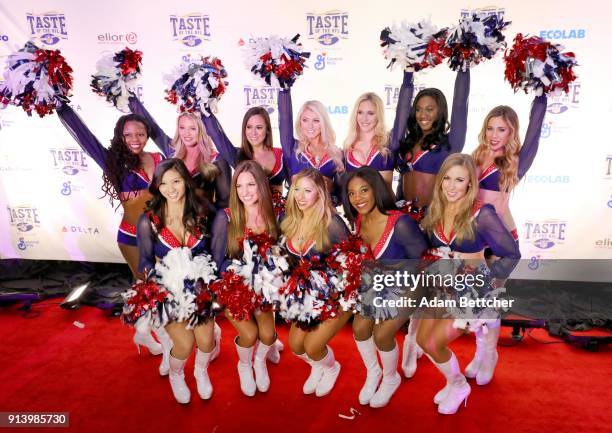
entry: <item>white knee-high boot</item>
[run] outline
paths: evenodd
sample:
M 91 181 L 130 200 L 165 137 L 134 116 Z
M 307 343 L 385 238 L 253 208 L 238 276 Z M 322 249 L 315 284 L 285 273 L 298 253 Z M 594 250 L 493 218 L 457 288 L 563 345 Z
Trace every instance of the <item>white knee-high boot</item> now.
M 256 391 L 256 384 L 253 375 L 253 354 L 255 345 L 247 348 L 242 347 L 237 344 L 238 337 L 236 337 L 235 344 L 239 359 L 237 366 L 240 382 L 240 386 L 243 393 L 248 396 L 253 396 Z
M 311 361 L 322 369 L 322 375 L 320 380 L 316 387 L 315 391 L 316 397 L 321 397 L 330 393 L 335 384 L 341 369 L 340 364 L 335 359 L 333 351 L 331 347 L 327 346 L 327 353 L 324 358 L 318 361 Z
M 387 405 L 393 395 L 399 387 L 401 383 L 401 377 L 397 371 L 399 355 L 399 351 L 397 345 L 390 351 L 385 351 L 377 350 L 383 366 L 383 377 L 380 385 L 370 402 L 370 406 L 376 408 L 383 407 Z
M 483 332 L 482 341 L 483 348 L 480 366 L 476 376 L 476 383 L 479 385 L 486 385 L 492 380 L 499 356 L 497 350 L 497 345 L 499 337 L 501 321 L 498 319 L 487 324 L 486 333 Z
M 194 369 L 194 376 L 196 381 L 198 392 L 201 398 L 206 400 L 211 398 L 213 392 L 213 388 L 208 374 L 207 369 L 212 357 L 212 352 L 204 352 L 198 349 L 197 348 Z
M 311 394 L 315 392 L 318 384 L 321 379 L 323 372 L 322 368 L 312 360 L 310 359 L 306 353 L 301 354 L 296 354 L 296 356 L 303 360 L 311 366 L 311 371 L 308 377 L 303 386 L 303 394 Z
M 190 399 L 190 391 L 185 381 L 184 374 L 184 368 L 186 361 L 175 358 L 170 354 L 169 361 L 169 380 L 173 394 L 177 402 L 183 404 L 189 403 Z
M 140 354 L 140 346 L 145 346 L 149 351 L 152 355 L 157 355 L 162 354 L 163 350 L 161 344 L 156 341 L 151 334 L 151 328 L 149 320 L 143 316 L 137 320 L 134 326 L 135 330 L 135 333 L 133 337 L 133 341 L 137 348 L 138 353 Z
M 368 340 L 362 341 L 355 340 L 359 352 L 366 368 L 366 380 L 359 394 L 359 400 L 360 404 L 365 405 L 369 404 L 377 389 L 382 377 L 382 372 L 378 362 L 376 346 L 372 336 Z
M 255 353 L 253 368 L 255 374 L 255 378 L 257 389 L 261 392 L 266 392 L 269 388 L 270 384 L 270 380 L 269 375 L 267 369 L 266 361 L 268 353 L 272 349 L 273 345 L 270 346 L 266 345 L 259 340 L 256 348 Z
M 159 340 L 161 344 L 162 350 L 162 360 L 159 366 L 159 373 L 161 376 L 165 376 L 169 374 L 169 362 L 170 352 L 173 346 L 173 342 L 164 327 L 158 327 L 155 331 Z
M 402 370 L 406 378 L 410 378 L 414 376 L 417 368 L 417 359 L 421 357 L 423 353 L 422 349 L 418 345 L 416 341 L 416 335 L 418 327 L 418 319 L 414 318 L 411 318 L 408 328 L 408 332 L 404 340 L 402 354 Z
M 471 391 L 471 388 L 466 379 L 461 372 L 455 355 L 451 350 L 451 356 L 449 360 L 443 363 L 438 363 L 434 362 L 434 364 L 442 373 L 445 377 L 447 381 L 448 390 L 445 397 L 438 405 L 438 412 L 442 414 L 452 414 L 456 413 L 458 409 L 463 402 L 467 405 L 467 399 Z

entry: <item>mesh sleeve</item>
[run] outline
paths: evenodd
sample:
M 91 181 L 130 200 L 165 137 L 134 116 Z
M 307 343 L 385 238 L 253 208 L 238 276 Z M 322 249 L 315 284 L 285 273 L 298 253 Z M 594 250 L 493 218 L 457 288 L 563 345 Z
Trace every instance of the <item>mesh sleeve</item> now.
M 519 154 L 518 174 L 519 179 L 524 176 L 532 164 L 534 160 L 538 150 L 541 131 L 547 107 L 547 100 L 546 96 L 536 96 L 533 102 L 530 114 L 529 126 L 528 126 L 524 141 Z
M 468 68 L 467 72 L 459 71 L 456 78 L 455 82 L 451 120 L 451 126 L 449 134 L 449 141 L 451 149 L 451 153 L 461 152 L 465 144 L 467 129 L 468 104 L 470 89 L 470 72 Z
M 414 220 L 410 216 L 406 215 L 399 218 L 395 226 L 395 234 L 402 244 L 406 259 L 418 259 L 427 248 L 427 243 L 423 234 Z
M 225 270 L 227 266 L 230 262 L 227 258 L 227 245 L 228 227 L 229 223 L 227 215 L 224 209 L 219 209 L 216 214 L 213 222 L 211 232 L 212 232 L 211 239 L 211 253 L 219 271 L 219 273 Z
M 202 120 L 205 126 L 207 132 L 221 156 L 233 169 L 237 165 L 238 149 L 234 147 L 230 140 L 225 133 L 217 118 L 212 114 L 209 116 L 202 115 Z
M 148 123 L 151 129 L 151 138 L 156 144 L 163 154 L 168 158 L 174 154 L 174 149 L 170 146 L 171 142 L 171 138 L 163 131 L 152 116 L 137 97 L 133 95 L 129 99 L 129 107 L 132 113 L 140 115 L 144 117 Z
M 215 207 L 219 209 L 225 208 L 229 206 L 229 201 L 230 189 L 232 173 L 229 164 L 224 159 L 218 159 L 214 162 L 215 166 L 221 171 L 214 180 L 215 198 Z
M 481 209 L 477 219 L 477 231 L 479 235 L 483 237 L 495 256 L 500 258 L 490 265 L 493 277 L 498 278 L 505 279 L 509 276 L 516 266 L 521 256 L 519 248 L 514 239 L 491 205 L 485 205 Z
M 137 224 L 137 242 L 139 253 L 138 270 L 140 273 L 144 273 L 155 268 L 156 261 L 154 251 L 154 243 L 155 235 L 152 227 L 152 223 L 147 215 L 144 212 L 140 217 Z
M 393 129 L 391 135 L 390 150 L 395 154 L 399 149 L 400 145 L 400 141 L 404 138 L 407 126 L 407 122 L 411 111 L 414 91 L 413 76 L 413 72 L 404 72 L 403 82 L 400 89 L 399 98 L 397 103 L 396 112 Z
M 295 145 L 295 141 L 293 127 L 292 102 L 290 90 L 281 90 L 278 95 L 279 125 L 280 138 L 283 154 L 287 156 L 287 160 L 293 152 Z
M 83 150 L 98 164 L 103 171 L 106 171 L 106 155 L 107 151 L 78 115 L 74 111 L 68 104 L 63 104 L 56 110 L 60 120 L 64 126 Z

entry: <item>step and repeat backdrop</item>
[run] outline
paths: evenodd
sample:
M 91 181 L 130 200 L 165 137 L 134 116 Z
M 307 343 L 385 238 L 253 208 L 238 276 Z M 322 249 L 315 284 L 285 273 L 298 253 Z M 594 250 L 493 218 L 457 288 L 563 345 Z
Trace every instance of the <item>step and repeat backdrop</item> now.
M 513 22 L 505 31 L 509 46 L 517 33 L 536 35 L 560 44 L 577 55 L 579 76 L 568 93 L 550 97 L 537 157 L 528 174 L 512 194 L 511 208 L 517 224 L 523 258 L 527 259 L 515 275 L 531 278 L 545 267 L 555 268 L 548 278 L 605 280 L 605 267 L 581 277 L 562 266 L 553 267 L 554 260 L 612 259 L 612 141 L 609 130 L 612 112 L 607 7 L 604 1 L 541 0 L 533 3 L 516 0 L 502 2 L 438 0 L 408 3 L 403 0 L 383 0 L 375 2 L 320 0 L 288 2 L 281 0 L 208 2 L 185 0 L 179 2 L 106 0 L 104 4 L 54 0 L 7 0 L 0 3 L 0 62 L 4 70 L 6 56 L 30 40 L 47 49 L 59 49 L 74 70 L 73 106 L 101 142 L 108 146 L 119 111 L 91 91 L 89 83 L 100 55 L 127 47 L 143 51 L 143 72 L 137 95 L 169 136 L 175 135 L 177 109 L 164 100 L 164 75 L 182 62 L 204 55 L 220 56 L 228 73 L 229 87 L 220 102 L 217 115 L 232 141 L 239 144 L 242 116 L 249 107 L 266 106 L 276 124 L 277 89 L 266 85 L 250 73 L 244 62 L 243 47 L 251 37 L 274 35 L 292 37 L 298 33 L 306 50 L 312 53 L 306 70 L 293 87 L 294 114 L 304 101 L 318 98 L 328 109 L 340 146 L 346 134 L 349 114 L 357 97 L 368 90 L 378 93 L 386 105 L 386 125 L 391 128 L 402 77 L 401 70 L 389 70 L 378 43 L 381 29 L 404 20 L 415 22 L 428 17 L 438 27 L 453 25 L 468 10 L 486 7 Z M 122 208 L 101 195 L 101 169 L 83 152 L 54 115 L 28 117 L 23 110 L 10 106 L 0 112 L 0 258 L 51 259 L 122 262 L 115 239 Z M 505 79 L 502 56 L 472 68 L 466 153 L 474 150 L 484 116 L 492 107 L 502 104 L 513 106 L 520 116 L 522 136 L 525 132 L 533 94 L 514 93 Z M 415 74 L 416 88 L 437 87 L 443 91 L 451 105 L 455 74 L 444 64 L 432 70 Z M 279 145 L 277 126 L 274 141 Z M 157 150 L 151 141 L 148 150 Z

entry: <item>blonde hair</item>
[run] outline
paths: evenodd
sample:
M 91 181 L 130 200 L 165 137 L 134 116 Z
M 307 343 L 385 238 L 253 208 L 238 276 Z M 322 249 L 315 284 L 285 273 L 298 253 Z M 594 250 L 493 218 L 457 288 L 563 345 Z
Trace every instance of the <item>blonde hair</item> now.
M 285 208 L 285 217 L 281 224 L 281 230 L 283 234 L 287 239 L 291 239 L 296 235 L 301 227 L 306 239 L 313 240 L 318 251 L 324 251 L 330 246 L 330 242 L 328 234 L 328 228 L 332 221 L 333 213 L 333 209 L 323 176 L 318 170 L 311 168 L 307 168 L 295 175 L 293 179 L 289 190 Z M 312 181 L 318 193 L 318 199 L 314 206 L 315 208 L 310 219 L 306 220 L 303 213 L 298 207 L 296 202 L 295 191 L 298 184 L 302 179 L 308 179 Z
M 256 162 L 252 160 L 246 160 L 239 163 L 236 167 L 231 184 L 229 203 L 230 214 L 231 216 L 228 229 L 228 237 L 227 241 L 228 255 L 231 257 L 236 257 L 240 254 L 242 246 L 237 241 L 244 236 L 246 224 L 246 215 L 245 208 L 237 193 L 237 181 L 240 174 L 249 172 L 252 175 L 258 187 L 258 208 L 265 221 L 265 232 L 275 240 L 278 238 L 279 232 L 277 221 L 274 212 L 272 202 L 272 196 L 269 184 L 268 179 L 260 165 Z
M 365 101 L 371 102 L 375 108 L 377 123 L 374 131 L 373 144 L 381 153 L 386 158 L 389 154 L 389 135 L 385 123 L 384 105 L 382 99 L 376 94 L 372 92 L 367 92 L 358 97 L 355 103 L 349 119 L 349 132 L 347 137 L 344 142 L 343 148 L 346 153 L 352 148 L 359 138 L 359 126 L 357 120 L 357 116 L 361 103 Z
M 499 117 L 507 124 L 510 129 L 510 134 L 509 141 L 504 147 L 502 156 L 495 158 L 494 162 L 500 172 L 500 191 L 507 192 L 511 191 L 519 182 L 518 173 L 519 154 L 521 146 L 519 134 L 519 121 L 516 113 L 510 106 L 497 106 L 488 113 L 484 120 L 482 128 L 478 136 L 479 144 L 472 154 L 478 166 L 482 165 L 488 150 L 488 144 L 486 140 L 486 132 L 489 122 L 492 118 Z
M 309 144 L 301 129 L 301 119 L 303 114 L 307 109 L 319 116 L 321 131 L 321 141 L 326 149 L 327 153 L 331 160 L 335 163 L 337 172 L 344 172 L 343 153 L 335 144 L 336 136 L 326 109 L 320 101 L 312 100 L 304 103 L 300 109 L 295 124 L 294 129 L 296 133 L 298 141 L 298 147 L 296 151 L 296 156 L 306 153 L 308 144 Z
M 179 123 L 182 118 L 188 118 L 195 122 L 197 129 L 197 147 L 199 151 L 197 165 L 205 180 L 212 181 L 219 174 L 219 170 L 212 162 L 212 158 L 215 151 L 213 143 L 204 126 L 199 116 L 186 112 L 181 114 L 177 117 L 176 132 L 170 146 L 174 149 L 174 157 L 182 160 L 186 157 L 187 151 L 186 147 L 180 138 L 179 133 Z
M 471 155 L 455 153 L 448 156 L 445 160 L 436 176 L 433 193 L 433 197 L 426 216 L 422 222 L 423 230 L 432 235 L 440 223 L 443 224 L 445 209 L 448 203 L 446 196 L 442 190 L 442 186 L 444 178 L 450 169 L 456 166 L 464 167 L 468 172 L 469 181 L 467 193 L 461 200 L 459 209 L 453 222 L 453 228 L 458 242 L 465 240 L 470 240 L 474 239 L 473 215 L 473 208 L 476 201 L 478 189 L 478 181 L 476 173 L 476 165 Z

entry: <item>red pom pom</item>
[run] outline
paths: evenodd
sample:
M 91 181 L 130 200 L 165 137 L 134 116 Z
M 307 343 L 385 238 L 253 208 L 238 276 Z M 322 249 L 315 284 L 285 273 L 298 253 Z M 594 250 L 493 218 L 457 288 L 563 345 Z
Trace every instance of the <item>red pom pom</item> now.
M 260 303 L 255 294 L 240 275 L 235 274 L 233 270 L 222 273 L 222 278 L 210 284 L 210 289 L 217 297 L 217 301 L 226 308 L 227 308 L 235 320 L 248 320 L 252 315 Z

